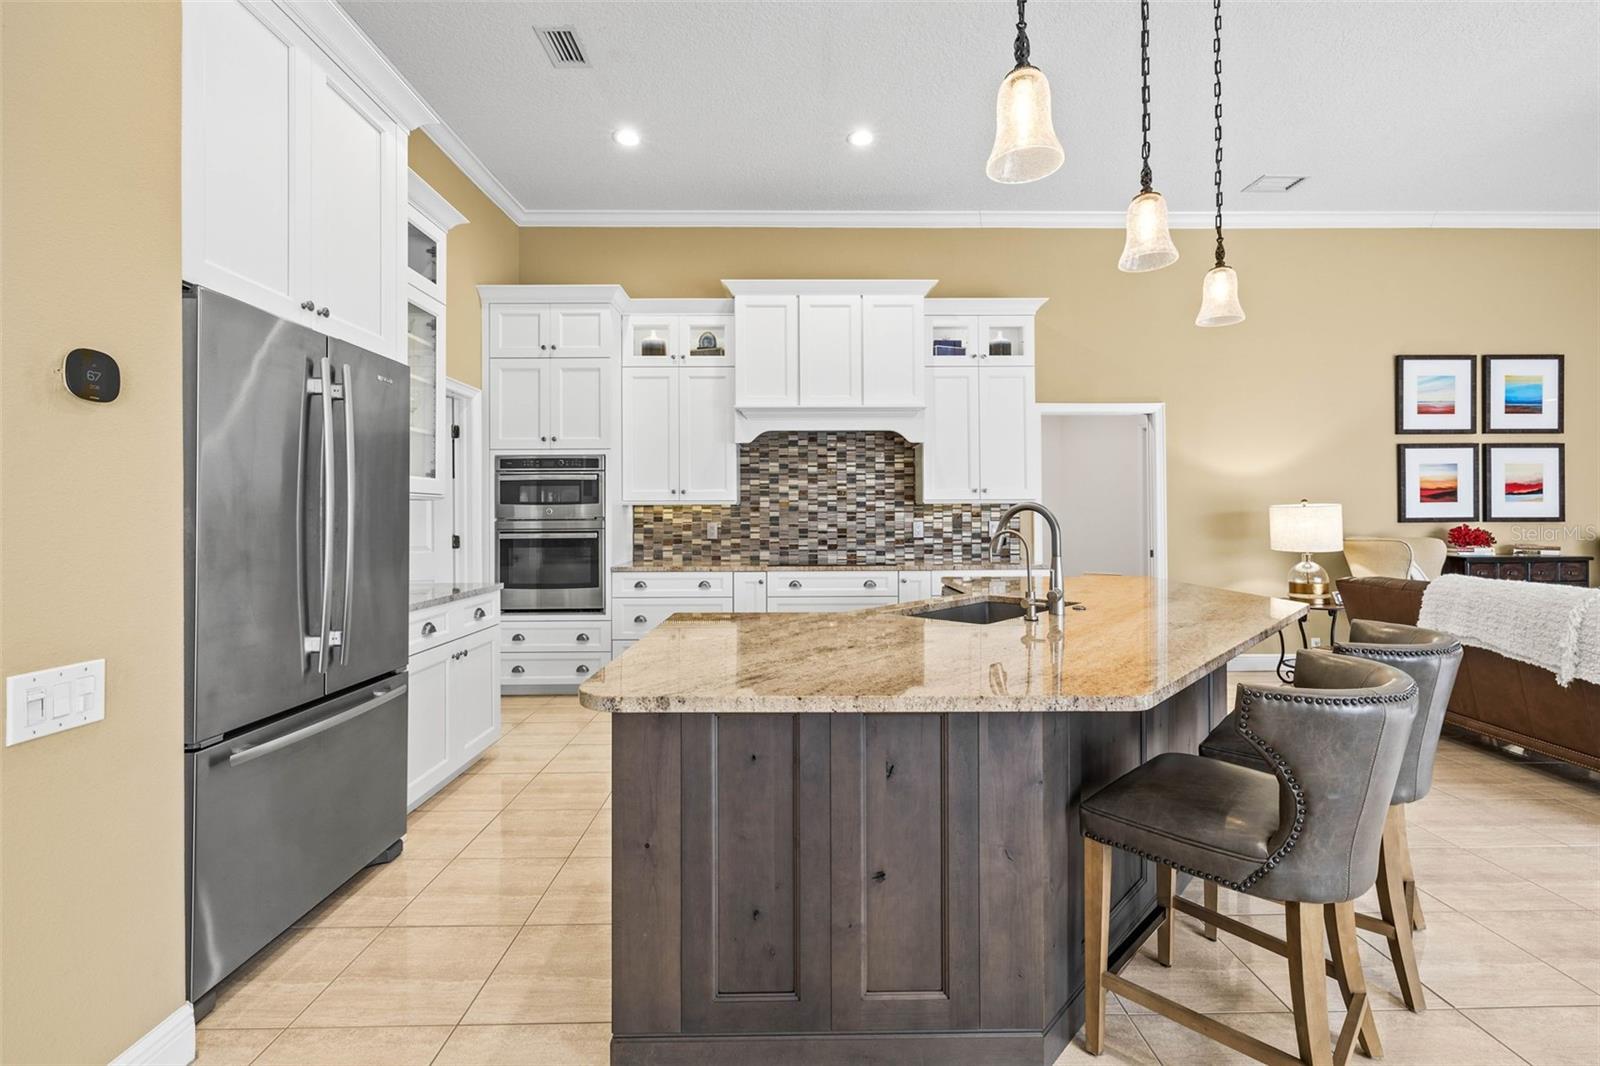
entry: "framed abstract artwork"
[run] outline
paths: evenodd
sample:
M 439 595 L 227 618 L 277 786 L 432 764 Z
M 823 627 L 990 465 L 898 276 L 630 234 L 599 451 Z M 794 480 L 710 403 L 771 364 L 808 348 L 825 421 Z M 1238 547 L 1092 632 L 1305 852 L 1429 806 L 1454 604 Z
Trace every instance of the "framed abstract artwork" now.
M 1395 433 L 1400 434 L 1429 433 L 1473 433 L 1476 428 L 1476 359 L 1472 356 L 1415 356 L 1397 355 L 1395 359 Z
M 1476 520 L 1478 516 L 1478 446 L 1474 444 L 1425 445 L 1421 444 L 1401 444 L 1397 446 L 1398 466 L 1398 522 L 1432 522 Z
M 1563 429 L 1564 384 L 1563 355 L 1483 355 L 1483 389 L 1484 431 L 1490 433 L 1561 433 Z
M 1564 480 L 1564 444 L 1521 445 L 1484 444 L 1483 479 L 1484 517 L 1487 521 L 1529 520 L 1534 521 L 1563 521 L 1565 517 Z

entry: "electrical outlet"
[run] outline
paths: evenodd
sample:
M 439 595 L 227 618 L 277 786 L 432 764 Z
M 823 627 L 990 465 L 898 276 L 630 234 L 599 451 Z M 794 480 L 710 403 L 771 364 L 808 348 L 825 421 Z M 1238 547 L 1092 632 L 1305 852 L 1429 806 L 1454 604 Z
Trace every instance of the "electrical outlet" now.
M 720 536 L 720 522 L 715 521 L 707 522 L 706 531 L 706 535 L 709 540 L 718 540 Z
M 12 745 L 104 719 L 105 660 L 101 659 L 7 677 L 6 746 Z
M 922 539 L 925 534 L 925 522 L 921 519 L 914 519 L 912 525 L 913 538 L 918 539 Z
M 1311 647 L 1315 648 L 1323 646 L 1323 638 L 1312 636 L 1309 642 Z
M 992 519 L 987 522 L 987 527 L 988 535 L 992 538 L 999 530 L 999 522 Z

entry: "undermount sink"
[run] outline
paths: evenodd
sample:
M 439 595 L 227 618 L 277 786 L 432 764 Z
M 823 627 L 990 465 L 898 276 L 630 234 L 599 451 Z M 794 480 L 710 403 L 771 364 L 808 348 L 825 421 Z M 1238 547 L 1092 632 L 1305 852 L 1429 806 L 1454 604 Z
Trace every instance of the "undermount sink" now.
M 1025 613 L 1025 606 L 1011 600 L 987 599 L 960 605 L 913 612 L 911 616 L 925 619 L 983 625 L 1023 617 Z

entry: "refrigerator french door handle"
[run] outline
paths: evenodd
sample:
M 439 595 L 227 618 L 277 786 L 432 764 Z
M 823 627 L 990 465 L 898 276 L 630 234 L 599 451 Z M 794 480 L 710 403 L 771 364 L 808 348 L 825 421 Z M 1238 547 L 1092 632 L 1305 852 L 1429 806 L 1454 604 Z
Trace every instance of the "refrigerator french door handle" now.
M 322 485 L 321 496 L 323 511 L 323 543 L 321 583 L 319 646 L 319 671 L 328 674 L 328 661 L 331 643 L 331 599 L 333 572 L 333 542 L 335 530 L 335 513 L 332 497 L 336 478 L 334 453 L 332 447 L 333 423 L 333 388 L 330 359 L 325 355 L 321 358 L 323 443 Z
M 322 719 L 295 731 L 259 744 L 245 746 L 230 753 L 228 757 L 229 766 L 239 766 L 292 746 L 362 715 L 405 694 L 408 686 L 402 682 L 389 688 L 374 690 L 370 699 L 356 706 Z
M 308 374 L 298 415 L 297 474 L 295 522 L 295 561 L 297 617 L 302 648 L 301 665 L 303 675 L 308 669 L 307 658 L 318 651 L 317 637 L 308 632 L 307 606 L 305 600 L 305 513 L 306 491 L 305 462 L 309 421 L 308 398 L 321 392 L 321 384 L 315 377 Z
M 346 472 L 345 515 L 346 537 L 343 620 L 339 636 L 339 660 L 341 665 L 348 665 L 352 609 L 355 541 L 354 511 L 356 504 L 356 464 L 353 394 L 351 365 L 347 363 L 343 365 L 343 382 L 333 399 L 343 401 L 345 408 L 345 460 Z

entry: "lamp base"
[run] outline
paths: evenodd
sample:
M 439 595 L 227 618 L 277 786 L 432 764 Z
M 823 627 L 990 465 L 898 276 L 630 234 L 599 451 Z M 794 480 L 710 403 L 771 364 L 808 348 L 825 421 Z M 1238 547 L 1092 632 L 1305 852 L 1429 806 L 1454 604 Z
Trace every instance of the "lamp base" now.
M 1326 606 L 1334 603 L 1334 586 L 1326 570 L 1311 559 L 1310 553 L 1303 553 L 1301 560 L 1290 569 L 1288 576 L 1288 591 L 1290 599 L 1318 606 Z

